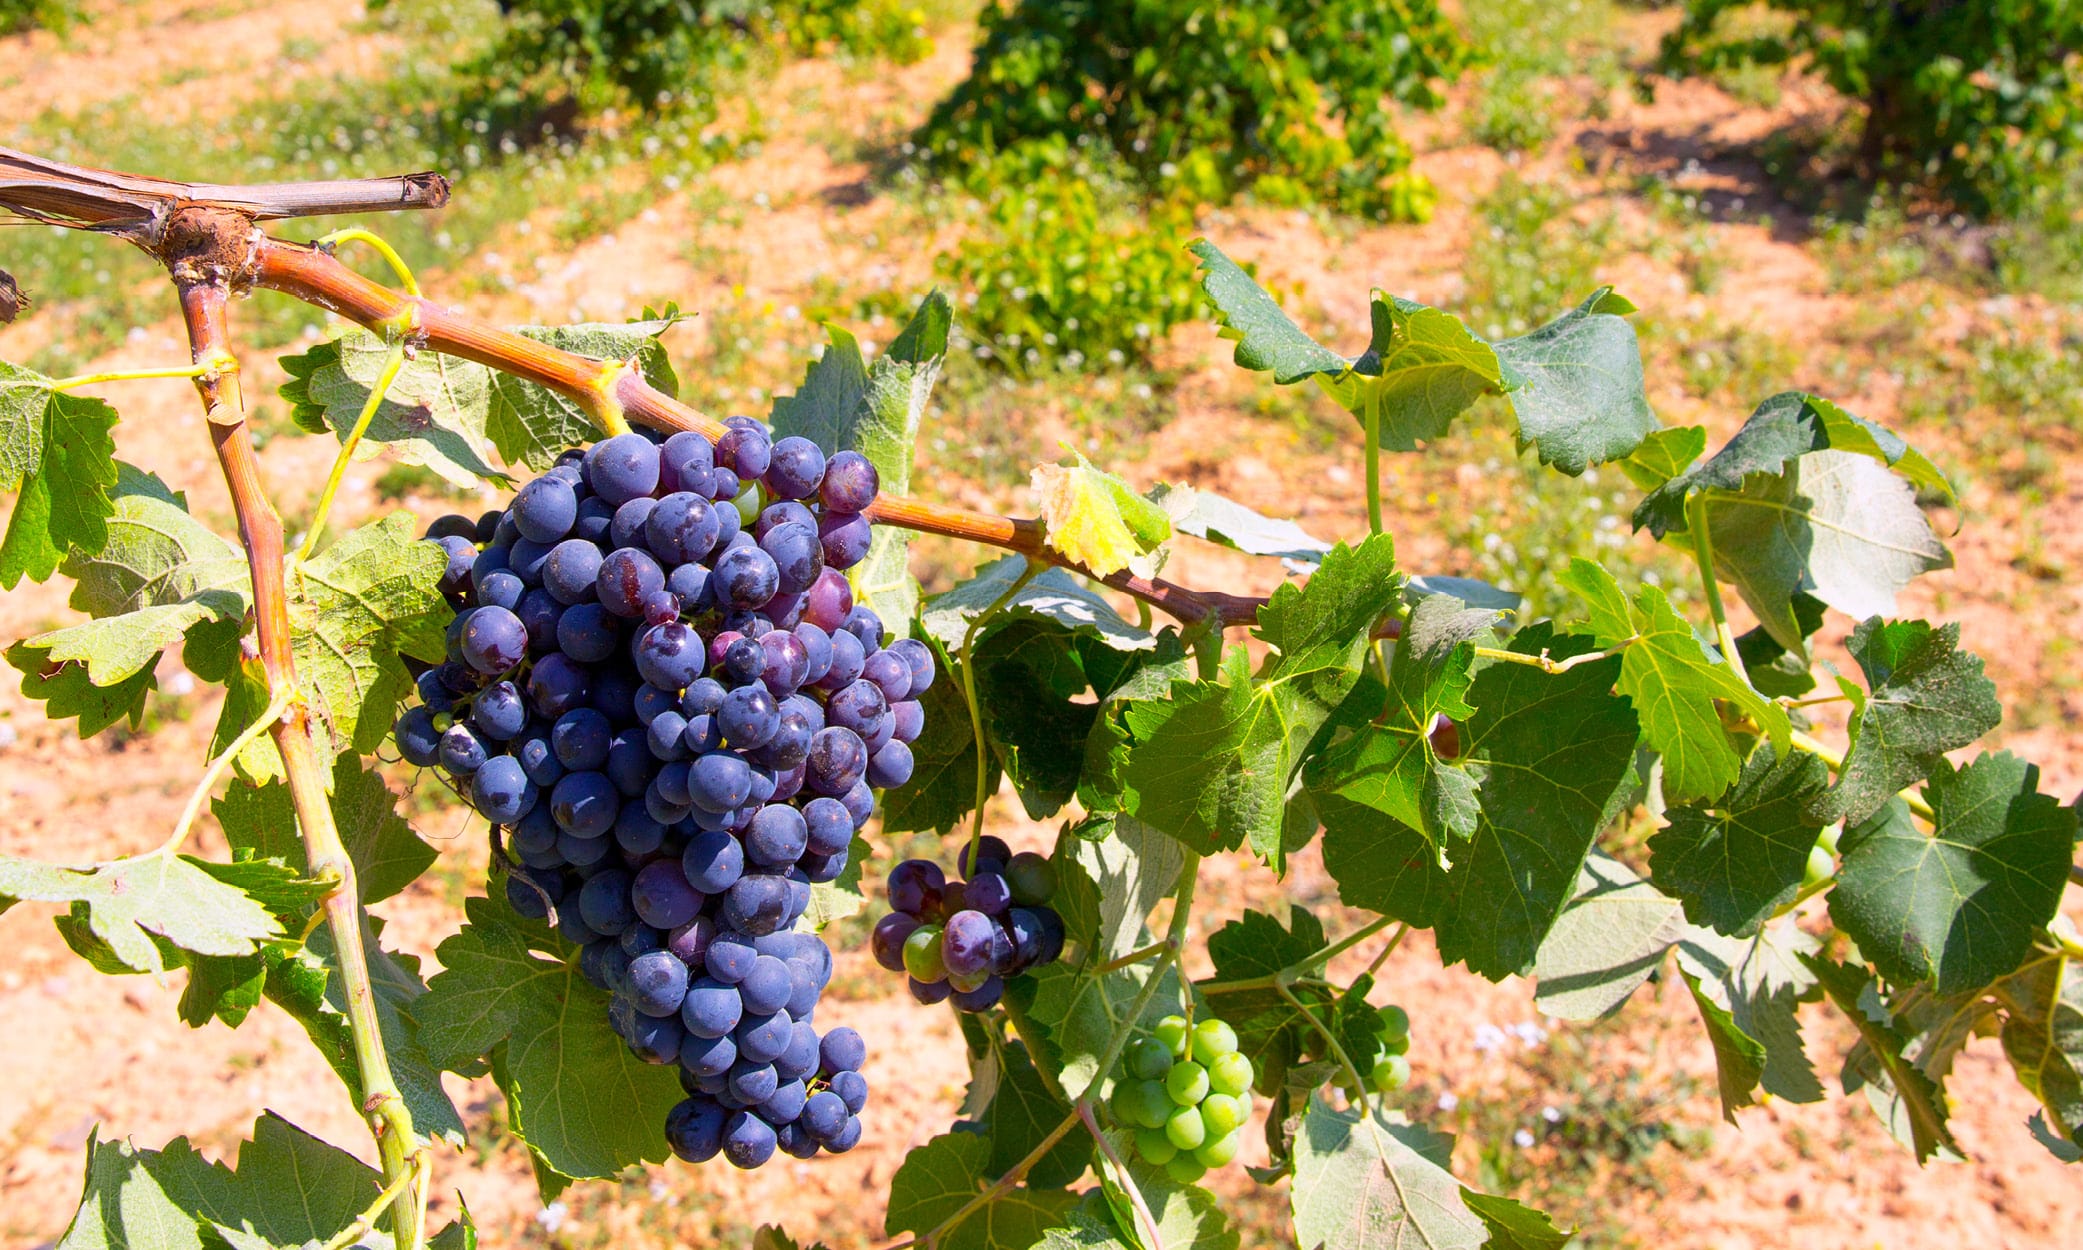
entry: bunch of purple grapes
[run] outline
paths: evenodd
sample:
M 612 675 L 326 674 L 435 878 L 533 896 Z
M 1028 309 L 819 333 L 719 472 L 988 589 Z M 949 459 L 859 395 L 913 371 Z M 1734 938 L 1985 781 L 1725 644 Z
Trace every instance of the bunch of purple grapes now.
M 891 912 L 879 921 L 872 934 L 872 955 L 886 970 L 908 974 L 910 992 L 918 1002 L 929 1005 L 947 1000 L 963 1011 L 983 1012 L 1000 1002 L 1006 980 L 1058 959 L 1066 936 L 1061 916 L 1046 904 L 1055 889 L 1054 872 L 1048 860 L 1031 852 L 1013 853 L 1000 838 L 985 835 L 963 857 L 970 875 L 967 881 L 949 881 L 940 866 L 928 860 L 905 860 L 890 871 L 886 883 Z
M 793 931 L 818 884 L 844 872 L 853 836 L 875 810 L 874 790 L 905 783 L 935 667 L 931 650 L 911 639 L 883 645 L 883 622 L 853 599 L 843 570 L 865 557 L 878 475 L 867 458 L 793 437 L 773 441 L 759 422 L 733 417 L 718 443 L 684 432 L 662 441 L 629 433 L 571 453 L 479 522 L 444 516 L 428 532 L 449 556 L 441 587 L 458 609 L 445 663 L 417 675 L 419 702 L 400 715 L 394 737 L 409 762 L 439 767 L 498 829 L 517 866 L 505 879 L 505 897 L 519 913 L 553 921 L 579 949 L 582 974 L 612 994 L 609 1021 L 637 1056 L 678 1067 L 687 1096 L 666 1121 L 667 1140 L 682 1158 L 757 1167 L 779 1150 L 801 1159 L 854 1146 L 867 1092 L 860 1035 L 844 1027 L 819 1035 L 812 1016 L 832 970 L 831 952 L 815 934 Z

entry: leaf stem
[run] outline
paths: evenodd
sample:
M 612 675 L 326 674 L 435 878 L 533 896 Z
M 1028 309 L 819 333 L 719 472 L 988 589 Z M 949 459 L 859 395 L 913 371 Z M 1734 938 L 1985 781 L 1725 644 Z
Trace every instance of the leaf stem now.
M 1384 525 L 1380 475 L 1380 442 L 1379 438 L 1380 404 L 1378 389 L 1370 386 L 1363 419 L 1366 502 L 1370 534 L 1383 533 Z
M 1411 928 L 1407 922 L 1400 922 L 1394 934 L 1368 967 L 1365 975 L 1371 976 L 1377 972 L 1395 952 L 1409 933 Z
M 331 253 L 342 242 L 358 242 L 369 246 L 378 252 L 388 264 L 408 296 L 417 298 L 422 294 L 413 274 L 400 255 L 387 241 L 365 228 L 351 227 L 329 233 L 314 241 L 313 246 Z
M 974 640 L 984 622 L 1001 610 L 1037 575 L 1042 566 L 1030 559 L 1013 582 L 980 613 L 970 621 L 964 633 L 959 651 L 963 692 L 972 730 L 977 759 L 975 773 L 975 797 L 969 838 L 958 864 L 966 875 L 972 870 L 980 843 L 987 798 L 989 748 L 985 738 L 971 655 Z
M 1358 1103 L 1364 1117 L 1371 1114 L 1365 1086 L 1355 1065 L 1334 1032 L 1311 1011 L 1285 982 L 1276 982 L 1274 987 L 1277 993 L 1308 1021 L 1313 1029 L 1323 1038 L 1332 1056 L 1344 1070 L 1353 1090 L 1352 1098 Z
M 1548 674 L 1562 674 L 1574 668 L 1607 659 L 1625 652 L 1635 639 L 1630 638 L 1607 648 L 1585 653 L 1559 661 L 1552 659 L 1544 652 L 1537 656 L 1505 649 L 1479 646 L 1472 647 L 1473 654 L 1479 658 L 1537 668 Z
M 368 428 L 404 364 L 407 345 L 404 337 L 394 337 L 389 347 L 385 362 L 353 426 L 336 456 L 306 532 L 306 536 L 295 557 L 298 564 L 310 559 L 324 531 L 329 510 Z
M 1737 646 L 1734 631 L 1728 619 L 1714 569 L 1714 549 L 1706 513 L 1706 497 L 1704 493 L 1688 499 L 1685 509 L 1692 538 L 1696 563 L 1700 571 L 1704 594 L 1717 639 L 1724 658 L 1738 677 L 1748 683 L 1749 679 Z
M 1158 1223 L 1124 1161 L 1100 1127 L 1088 1102 L 1081 1099 L 1074 1110 L 1104 1157 L 1114 1168 L 1142 1230 L 1140 1235 L 1147 1236 L 1143 1250 L 1163 1250 L 1162 1234 Z
M 1014 1186 L 1080 1122 L 1075 1110 L 1069 1114 L 1026 1155 L 989 1186 L 983 1189 L 948 1217 L 921 1235 L 894 1244 L 886 1250 L 904 1250 L 916 1246 L 937 1246 L 939 1238 L 959 1225 L 977 1210 Z
M 54 381 L 51 385 L 51 390 L 68 391 L 99 384 L 121 381 L 179 378 L 192 379 L 197 377 L 213 366 L 206 363 L 196 363 L 191 365 L 131 370 L 118 370 L 76 375 Z
M 288 708 L 293 692 L 285 691 L 276 695 L 262 714 L 212 760 L 194 789 L 173 831 L 159 850 L 158 854 L 172 854 L 183 845 L 203 804 L 226 767 L 254 741 L 272 728 Z
M 1347 936 L 1271 973 L 1247 978 L 1202 982 L 1198 987 L 1202 995 L 1238 993 L 1278 988 L 1300 982 L 1308 970 L 1320 966 L 1397 922 L 1386 916 L 1380 916 Z M 1376 968 L 1394 951 L 1408 931 L 1409 926 L 1405 923 L 1374 963 Z
M 395 1202 L 407 1185 L 423 1177 L 427 1167 L 427 1156 L 422 1152 L 414 1157 L 412 1168 L 389 1181 L 370 1204 L 352 1223 L 324 1243 L 323 1250 L 344 1250 L 372 1230 L 385 1209 Z
M 1168 943 L 1161 940 L 1107 962 L 1094 969 L 1095 974 L 1102 975 L 1143 962 L 1159 955 L 1168 949 Z

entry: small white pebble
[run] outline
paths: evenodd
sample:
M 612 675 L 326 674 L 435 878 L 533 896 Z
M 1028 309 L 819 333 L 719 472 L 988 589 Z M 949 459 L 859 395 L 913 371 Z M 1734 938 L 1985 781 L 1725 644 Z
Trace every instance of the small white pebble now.
M 1551 1124 L 1560 1122 L 1562 1115 L 1560 1109 L 1552 1105 L 1547 1105 L 1542 1108 L 1541 1113 L 1543 1120 Z
M 1459 1104 L 1458 1096 L 1450 1091 L 1440 1093 L 1436 1103 L 1437 1108 L 1443 1112 L 1451 1112 L 1457 1108 Z
M 1514 1133 L 1513 1141 L 1520 1149 L 1530 1149 L 1535 1143 L 1534 1135 L 1526 1129 L 1520 1129 Z

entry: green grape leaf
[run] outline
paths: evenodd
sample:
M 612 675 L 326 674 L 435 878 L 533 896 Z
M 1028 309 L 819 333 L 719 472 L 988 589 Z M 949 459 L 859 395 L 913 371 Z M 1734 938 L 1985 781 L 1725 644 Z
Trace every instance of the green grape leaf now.
M 383 949 L 371 924 L 365 924 L 364 941 L 374 991 L 373 1004 L 392 1073 L 411 1113 L 416 1133 L 460 1147 L 465 1139 L 465 1128 L 441 1081 L 442 1068 L 427 1053 L 418 1036 L 415 1002 L 426 993 L 415 957 Z M 347 1014 L 343 984 L 338 974 L 338 957 L 329 930 L 320 929 L 300 948 L 271 949 L 266 956 L 265 996 L 304 1027 L 308 1037 L 349 1090 L 364 1089 L 358 1055 Z
M 47 581 L 71 550 L 98 551 L 107 539 L 106 523 L 113 510 L 111 491 L 118 481 L 111 430 L 120 418 L 107 403 L 55 390 L 53 379 L 0 361 L 0 491 L 16 492 L 15 506 L 0 544 L 0 588 L 12 590 L 25 575 L 33 582 Z
M 1139 1243 L 1125 1238 L 1116 1225 L 1104 1193 L 1097 1189 L 1086 1193 L 1079 1205 L 1067 1212 L 1061 1224 L 1046 1230 L 1036 1250 L 1135 1250 Z
M 1232 1023 L 1238 1034 L 1239 1050 L 1252 1060 L 1256 1083 L 1260 1089 L 1278 1089 L 1314 1035 L 1300 1011 L 1271 987 L 1230 990 L 1220 988 L 1223 982 L 1246 981 L 1271 975 L 1310 958 L 1326 944 L 1320 921 L 1303 906 L 1293 907 L 1286 927 L 1271 915 L 1247 909 L 1240 919 L 1230 921 L 1208 938 L 1207 949 L 1214 968 L 1213 976 L 1198 986 L 1208 997 L 1211 1008 Z M 1314 1008 L 1322 1008 L 1322 995 L 1311 987 L 1296 995 Z
M 1767 698 L 1797 699 L 1813 690 L 1817 685 L 1806 650 L 1788 650 L 1760 625 L 1747 631 L 1736 638 L 1736 650 L 1753 687 Z M 1797 629 L 1804 640 L 1812 636 L 1822 627 L 1826 606 L 1805 593 L 1796 593 L 1791 602 Z
M 1952 567 L 1952 555 L 1937 538 L 1908 485 L 1868 459 L 1847 453 L 1813 452 L 1783 475 L 1754 479 L 1741 494 L 1709 494 L 1704 510 L 1714 542 L 1717 574 L 1733 583 L 1770 633 L 1790 650 L 1803 645 L 1791 600 L 1802 592 L 1856 618 L 1894 613 L 1897 593 L 1920 573 Z
M 926 297 L 888 350 L 866 365 L 856 339 L 840 328 L 827 326 L 830 343 L 823 355 L 808 368 L 802 388 L 795 396 L 777 397 L 770 416 L 776 437 L 806 436 L 828 453 L 848 449 L 861 452 L 875 465 L 883 494 L 908 495 L 917 439 L 945 355 L 953 310 L 937 290 Z M 893 624 L 910 621 L 918 605 L 918 585 L 907 570 L 911 531 L 898 526 L 877 526 L 866 558 L 849 573 L 857 599 Z
M 49 663 L 42 652 L 24 641 L 9 647 L 5 653 L 8 662 L 22 674 L 21 691 L 25 698 L 45 704 L 45 717 L 51 721 L 76 718 L 79 737 L 90 738 L 118 721 L 128 719 L 134 728 L 142 723 L 147 693 L 156 688 L 156 677 L 149 666 L 108 687 L 95 686 L 83 665 Z
M 357 757 L 344 756 L 335 762 L 329 803 L 342 842 L 354 866 L 362 903 L 373 903 L 400 893 L 432 865 L 438 853 L 415 833 L 396 811 L 396 799 L 378 772 L 365 771 Z M 279 781 L 259 787 L 234 786 L 212 803 L 212 811 L 233 850 L 251 851 L 257 858 L 278 858 L 300 873 L 305 871 L 305 853 L 287 786 Z
M 505 908 L 481 897 L 466 901 L 466 928 L 440 945 L 436 954 L 443 968 L 414 1007 L 421 1044 L 434 1062 L 456 1071 L 499 1047 L 494 1069 L 508 1100 L 512 1126 L 528 1145 L 538 1165 L 538 1182 L 551 1192 L 570 1179 L 609 1177 L 632 1164 L 665 1159 L 664 1115 L 684 1097 L 672 1068 L 645 1064 L 630 1053 L 608 1023 L 608 996 L 580 977 L 567 945 L 538 927 L 525 928 Z
M 1576 1229 L 1557 1229 L 1549 1215 L 1502 1196 L 1486 1194 L 1464 1187 L 1461 1192 L 1464 1204 L 1482 1220 L 1490 1236 L 1484 1245 L 1490 1250 L 1561 1250 L 1575 1237 Z
M 1122 619 L 1105 598 L 1083 587 L 1066 571 L 1052 567 L 1039 573 L 1016 591 L 977 631 L 978 643 L 1020 618 L 1031 617 L 1051 622 L 1070 634 L 1092 638 L 1113 649 L 1142 652 L 1156 648 L 1156 636 Z M 920 617 L 926 632 L 952 655 L 957 654 L 970 625 L 1011 589 L 1028 562 L 1021 556 L 1007 556 L 984 567 L 969 579 L 928 601 Z
M 1470 772 L 1441 759 L 1429 735 L 1436 716 L 1465 721 L 1475 711 L 1466 701 L 1476 640 L 1493 636 L 1500 615 L 1493 610 L 1468 608 L 1449 595 L 1429 595 L 1417 601 L 1397 642 L 1382 709 L 1349 735 L 1335 739 L 1306 765 L 1303 777 L 1313 792 L 1330 791 L 1383 812 L 1404 825 L 1422 831 L 1445 854 L 1446 845 L 1473 837 L 1478 819 L 1477 780 Z
M 360 462 L 386 455 L 402 463 L 426 467 L 457 487 L 468 489 L 483 481 L 505 483 L 487 426 L 491 411 L 492 372 L 481 364 L 422 350 L 403 364 L 371 419 L 354 457 Z M 350 436 L 385 366 L 390 351 L 382 336 L 354 327 L 335 339 L 319 343 L 300 354 L 282 356 L 278 361 L 287 376 L 277 393 L 290 406 L 290 419 L 308 433 L 334 435 L 343 443 Z
M 1998 724 L 2003 713 L 1993 683 L 1984 675 L 1982 659 L 1958 649 L 1959 623 L 1934 627 L 1923 621 L 1884 622 L 1876 617 L 1860 623 L 1847 644 L 1868 680 L 1869 692 L 1860 697 L 1855 687 L 1845 687 L 1855 698 L 1849 731 L 1851 743 L 1836 787 L 1817 806 L 1819 819 L 1858 824 L 1882 808 L 1899 790 L 1929 775 L 1948 752 L 1970 745 Z
M 954 1216 L 998 1178 L 988 1167 L 992 1145 L 980 1135 L 958 1131 L 940 1135 L 911 1150 L 891 1179 L 885 1230 L 891 1237 L 907 1232 L 920 1236 Z M 996 1250 L 1034 1245 L 1076 1205 L 1076 1198 L 1065 1191 L 1016 1187 L 997 1193 L 940 1235 L 937 1244 L 944 1250 Z
M 1024 1046 L 1017 1042 L 998 1042 L 994 1037 L 985 1061 L 995 1068 L 990 1099 L 974 1129 L 991 1143 L 985 1170 L 988 1175 L 1002 1175 L 1028 1156 L 1072 1113 L 1072 1107 L 1050 1091 Z M 1024 1182 L 1040 1189 L 1064 1188 L 1084 1174 L 1094 1153 L 1090 1135 L 1075 1131 L 1066 1135 L 1030 1167 Z
M 1159 483 L 1149 497 L 1168 514 L 1174 530 L 1251 555 L 1278 557 L 1305 565 L 1316 565 L 1333 545 L 1311 536 L 1293 521 L 1268 517 L 1228 498 L 1188 486 Z
M 1665 481 L 1640 504 L 1633 515 L 1636 529 L 1649 528 L 1658 536 L 1686 530 L 1685 503 L 1693 493 L 1704 490 L 1740 492 L 1753 474 L 1780 475 L 1789 464 L 1812 452 L 1831 450 L 1864 456 L 1901 473 L 1907 480 L 1950 499 L 1952 486 L 1933 464 L 1890 430 L 1850 414 L 1832 402 L 1804 392 L 1787 391 L 1764 400 L 1723 448 L 1688 472 L 1665 475 Z
M 487 382 L 489 411 L 484 419 L 484 430 L 503 460 L 539 471 L 547 469 L 564 450 L 598 441 L 606 434 L 583 404 L 559 393 L 504 372 L 490 370 Z M 678 382 L 659 336 L 674 323 L 670 318 L 651 321 L 542 327 L 516 327 L 517 333 L 556 348 L 608 361 L 633 362 L 652 387 L 669 396 L 677 393 Z
M 1797 1014 L 1799 1003 L 1815 986 L 1815 977 L 1803 960 L 1821 950 L 1819 941 L 1796 926 L 1793 917 L 1782 917 L 1748 938 L 1732 938 L 1705 928 L 1688 927 L 1678 942 L 1677 961 L 1693 993 L 1727 1015 L 1726 1022 L 1701 1010 L 1710 1029 L 1733 1030 L 1764 1050 L 1764 1064 L 1752 1084 L 1761 1083 L 1766 1093 L 1798 1103 L 1819 1102 L 1825 1095 L 1805 1052 Z M 1736 1080 L 1736 1072 L 1725 1067 L 1720 1075 L 1725 1114 L 1750 1103 L 1750 1087 Z M 1736 1042 L 1730 1052 L 1733 1061 L 1748 1066 L 1748 1047 Z M 1724 1042 L 1716 1040 L 1718 1056 Z
M 1124 1234 L 1132 1234 L 1140 1227 L 1126 1185 L 1132 1184 L 1155 1221 L 1157 1243 L 1170 1250 L 1238 1250 L 1240 1234 L 1232 1228 L 1215 1195 L 1199 1184 L 1179 1184 L 1163 1168 L 1147 1164 L 1136 1151 L 1132 1132 L 1114 1127 L 1105 1132 L 1116 1156 L 1125 1162 L 1125 1170 L 1101 1155 L 1099 1167 L 1103 1199 L 1111 1213 L 1114 1226 Z M 1126 1236 L 1131 1245 L 1145 1244 L 1142 1235 Z
M 1315 342 L 1292 321 L 1269 294 L 1249 274 L 1206 239 L 1198 239 L 1187 248 L 1200 262 L 1202 289 L 1219 314 L 1221 337 L 1237 342 L 1234 357 L 1236 365 L 1255 372 L 1271 372 L 1276 383 L 1284 386 L 1317 375 L 1342 375 L 1352 368 L 1350 361 Z
M 1716 1060 L 1718 1089 L 1725 1119 L 1732 1124 L 1736 1123 L 1736 1111 L 1753 1103 L 1752 1093 L 1762 1078 L 1768 1058 L 1767 1047 L 1739 1027 L 1732 1014 L 1705 991 L 1697 978 L 1685 972 L 1685 979 L 1707 1032 Z
M 1125 481 L 1094 466 L 1079 452 L 1074 465 L 1042 464 L 1033 470 L 1033 487 L 1040 496 L 1040 511 L 1047 547 L 1102 578 L 1125 569 L 1147 577 L 1154 573 L 1153 557 L 1172 534 L 1171 521 L 1162 508 L 1134 492 Z
M 1299 1244 L 1312 1250 L 1372 1250 L 1384 1246 L 1417 1245 L 1436 1250 L 1477 1250 L 1489 1236 L 1485 1221 L 1464 1203 L 1462 1188 L 1443 1164 L 1453 1139 L 1416 1125 L 1396 1123 L 1382 1109 L 1363 1120 L 1360 1110 L 1335 1111 L 1318 1095 L 1312 1099 L 1294 1144 L 1295 1176 L 1291 1189 L 1293 1222 Z
M 983 713 L 986 739 L 1015 787 L 1030 818 L 1042 820 L 1056 813 L 1075 794 L 1084 760 L 1086 745 L 1099 708 L 1084 697 L 1089 687 L 1071 636 L 1044 622 L 1023 619 L 993 633 L 987 642 L 975 648 L 976 683 Z
M 1068 936 L 1083 953 L 1081 965 L 1089 967 L 1118 958 L 1147 944 L 1146 918 L 1159 901 L 1176 890 L 1185 858 L 1177 842 L 1133 817 L 1119 813 L 1098 817 L 1059 836 L 1052 860 L 1058 884 L 1051 902 L 1062 916 Z
M 1913 823 L 1905 803 L 1894 799 L 1873 817 L 1844 831 L 1838 884 L 1829 895 L 1831 919 L 1858 943 L 1861 951 L 1886 978 L 1900 985 L 1929 980 L 1942 995 L 1972 989 L 2013 970 L 2024 960 L 2034 933 L 2052 917 L 2063 891 L 2076 834 L 2076 813 L 2038 790 L 2039 768 L 2007 753 L 1984 754 L 1958 771 L 1940 761 L 1926 789 L 1936 816 L 1936 830 L 1928 836 Z
M 939 676 L 921 697 L 924 725 L 920 736 L 911 744 L 915 769 L 908 783 L 883 795 L 881 824 L 886 833 L 947 830 L 975 807 L 977 791 L 977 744 L 963 692 L 946 654 L 938 654 Z M 986 752 L 985 796 L 996 793 L 1001 775 L 997 755 Z M 936 643 L 926 644 L 940 651 Z
M 2048 1125 L 2057 1125 L 2070 1150 L 2083 1146 L 2083 968 L 2064 954 L 2050 954 L 2036 959 L 1994 987 L 2007 1012 L 2000 1034 L 2004 1052 L 2021 1084 L 2041 1101 L 2045 1114 L 2039 1131 L 2054 1135 Z
M 1393 451 L 1411 451 L 1444 435 L 1452 421 L 1485 394 L 1501 394 L 1518 383 L 1491 345 L 1473 334 L 1459 318 L 1435 308 L 1375 290 L 1371 302 L 1372 335 L 1368 351 L 1355 361 L 1351 372 L 1333 380 L 1319 376 L 1318 383 L 1365 426 L 1371 413 L 1378 423 L 1380 447 Z
M 861 883 L 864 867 L 873 849 L 857 832 L 849 843 L 847 866 L 835 880 L 813 884 L 810 891 L 810 901 L 803 916 L 812 930 L 820 931 L 832 923 L 856 915 L 868 904 Z
M 1058 1070 L 1058 1083 L 1065 1097 L 1077 1098 L 1099 1090 L 1111 1074 L 1099 1071 L 1099 1060 L 1117 1028 L 1127 1020 L 1135 1000 L 1152 975 L 1153 965 L 1147 962 L 1104 973 L 1091 969 L 1075 970 L 1058 963 L 1027 975 L 1033 980 L 1033 999 L 1026 1012 L 1030 1020 L 1043 1029 Z M 1136 1034 L 1148 1033 L 1160 1018 L 1177 1010 L 1181 989 L 1175 965 L 1166 964 L 1157 991 L 1134 1022 Z
M 347 1229 L 381 1190 L 382 1176 L 348 1153 L 325 1143 L 268 1111 L 255 1122 L 252 1139 L 240 1143 L 236 1168 L 206 1160 L 184 1136 L 158 1150 L 140 1149 L 127 1142 L 89 1140 L 86 1183 L 82 1201 L 58 1246 L 63 1250 L 119 1250 L 124 1247 L 179 1250 L 226 1244 L 234 1250 L 288 1250 L 318 1244 Z
M 1494 349 L 1499 362 L 1517 381 L 1506 394 L 1517 418 L 1519 447 L 1533 446 L 1542 462 L 1576 476 L 1592 465 L 1631 456 L 1659 426 L 1646 398 L 1639 346 L 1633 326 L 1624 317 L 1606 309 L 1615 303 L 1610 286 L 1600 288 L 1574 309 L 1520 337 L 1495 342 Z
M 438 546 L 417 540 L 418 522 L 411 514 L 397 511 L 381 521 L 354 529 L 291 574 L 288 599 L 298 680 L 338 739 L 358 754 L 373 753 L 390 731 L 398 703 L 410 690 L 411 678 L 398 657 L 403 652 L 434 663 L 444 655 L 443 629 L 453 614 L 437 588 L 446 561 Z
M 1710 803 L 1668 808 L 1665 814 L 1668 825 L 1649 839 L 1652 877 L 1659 889 L 1682 900 L 1688 919 L 1736 937 L 1754 932 L 1797 893 L 1822 826 L 1805 815 L 1830 778 L 1822 760 L 1802 751 L 1780 757 L 1766 741 L 1744 763 L 1741 777 L 1727 795 Z
M 231 956 L 255 954 L 262 944 L 285 936 L 283 918 L 318 900 L 328 889 L 323 883 L 300 879 L 292 868 L 275 859 L 222 864 L 187 856 L 154 853 L 78 869 L 0 855 L 0 910 L 23 901 L 65 903 L 125 969 L 159 974 L 169 965 L 152 935 L 160 936 L 180 949 L 202 955 Z
M 1602 648 L 1624 647 L 1618 689 L 1632 700 L 1647 742 L 1664 756 L 1663 792 L 1673 804 L 1718 796 L 1735 783 L 1742 765 L 1714 704 L 1716 700 L 1728 701 L 1750 715 L 1782 754 L 1789 750 L 1791 729 L 1785 710 L 1762 697 L 1679 617 L 1660 588 L 1643 585 L 1629 604 L 1613 576 L 1595 562 L 1576 557 L 1562 578 L 1588 605 L 1591 629 Z
M 1964 1157 L 1947 1124 L 1947 1103 L 1942 1089 L 1902 1053 L 1908 1041 L 1884 1011 L 1868 1011 L 1867 1000 L 1877 984 L 1863 967 L 1839 963 L 1820 956 L 1803 954 L 1801 960 L 1815 976 L 1828 998 L 1857 1028 L 1864 1048 L 1848 1059 L 1841 1077 L 1847 1094 L 1862 1088 L 1893 1134 L 1912 1148 L 1920 1164 L 1933 1156 L 1956 1160 Z
M 387 452 L 402 462 L 424 466 L 459 486 L 508 479 L 493 465 L 496 459 L 542 471 L 565 449 L 597 441 L 606 434 L 583 403 L 540 385 L 460 358 L 422 351 L 403 365 L 372 420 L 356 458 L 365 459 Z M 352 328 L 339 338 L 280 360 L 288 376 L 280 392 L 298 426 L 312 433 L 333 433 L 343 441 L 355 425 L 384 364 L 388 348 L 377 334 Z M 653 386 L 671 395 L 678 385 L 658 336 L 673 323 L 669 319 L 626 323 L 516 328 L 520 335 L 567 351 L 618 362 L 633 360 Z
M 1127 809 L 1203 854 L 1249 842 L 1264 859 L 1278 861 L 1284 853 L 1283 825 L 1288 791 L 1306 747 L 1355 683 L 1375 622 L 1392 608 L 1400 591 L 1391 539 L 1375 535 L 1356 548 L 1335 547 L 1305 587 L 1283 584 L 1260 611 L 1258 637 L 1277 651 L 1254 680 L 1241 648 L 1227 654 L 1219 682 L 1176 682 L 1168 699 L 1130 702 L 1123 719 L 1134 741 L 1122 773 Z
M 1538 979 L 1535 1001 L 1542 1013 L 1580 1022 L 1601 1018 L 1617 1010 L 1662 964 L 1666 953 L 1684 930 L 1681 905 L 1608 855 L 1594 849 L 1581 867 L 1576 893 L 1537 950 L 1534 973 Z
M 1438 848 L 1416 830 L 1383 817 L 1380 811 L 1324 791 L 1309 793 L 1324 828 L 1323 851 L 1325 869 L 1337 883 L 1340 898 L 1347 906 L 1364 908 L 1420 928 L 1434 928 L 1452 907 L 1454 888 L 1450 883 L 1448 869 L 1439 864 Z
M 1704 451 L 1707 440 L 1706 429 L 1700 426 L 1663 427 L 1651 432 L 1631 454 L 1618 461 L 1618 466 L 1638 488 L 1652 491 L 1685 472 Z

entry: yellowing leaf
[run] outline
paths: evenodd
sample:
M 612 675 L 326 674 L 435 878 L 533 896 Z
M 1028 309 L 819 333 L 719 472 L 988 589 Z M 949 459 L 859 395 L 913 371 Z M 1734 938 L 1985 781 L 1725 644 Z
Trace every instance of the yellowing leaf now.
M 1155 570 L 1150 558 L 1172 534 L 1171 520 L 1162 508 L 1137 494 L 1122 480 L 1098 469 L 1079 454 L 1075 466 L 1043 465 L 1035 469 L 1032 482 L 1042 496 L 1041 507 L 1050 548 L 1104 577 L 1126 568 L 1145 576 Z

